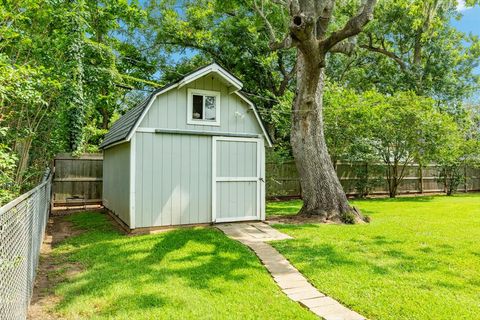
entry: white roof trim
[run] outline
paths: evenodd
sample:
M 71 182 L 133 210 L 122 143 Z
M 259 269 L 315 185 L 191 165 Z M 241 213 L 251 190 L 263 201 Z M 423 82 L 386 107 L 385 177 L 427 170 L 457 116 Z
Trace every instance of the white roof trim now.
M 270 141 L 270 137 L 268 134 L 254 105 L 254 104 L 241 93 L 237 91 L 238 92 L 235 92 L 238 96 L 248 104 L 250 105 L 261 128 L 266 141 L 267 141 L 269 147 L 273 147 L 273 144 L 271 140 Z
M 158 92 L 154 95 L 150 97 L 148 104 L 144 109 L 140 117 L 137 121 L 125 140 L 120 141 L 115 144 L 118 144 L 130 141 L 136 131 L 146 115 L 149 111 L 153 103 L 158 96 L 175 88 L 179 88 L 191 82 L 212 72 L 216 72 L 223 77 L 236 88 L 238 88 L 234 93 L 236 94 L 249 105 L 250 105 L 261 128 L 269 147 L 273 146 L 272 142 L 253 103 L 238 91 L 242 88 L 243 84 L 227 71 L 217 64 L 214 63 L 201 69 L 186 77 L 177 83 L 166 88 Z M 186 79 L 190 79 L 187 82 Z
M 216 63 L 213 63 L 187 76 L 181 80 L 178 84 L 178 88 L 181 88 L 186 85 L 210 73 L 215 73 L 221 77 L 227 82 L 235 88 L 235 91 L 241 90 L 243 86 L 242 82 L 237 79 L 231 74 Z

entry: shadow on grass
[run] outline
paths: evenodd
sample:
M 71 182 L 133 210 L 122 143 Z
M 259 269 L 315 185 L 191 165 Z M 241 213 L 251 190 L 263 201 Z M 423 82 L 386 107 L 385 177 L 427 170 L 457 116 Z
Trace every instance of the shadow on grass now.
M 55 254 L 56 258 L 80 262 L 86 270 L 58 287 L 63 300 L 56 306 L 58 310 L 67 309 L 78 301 L 99 297 L 115 295 L 114 299 L 106 299 L 96 314 L 110 316 L 121 310 L 139 310 L 148 312 L 148 308 L 160 308 L 168 303 L 182 309 L 181 300 L 171 301 L 168 295 L 161 290 L 186 290 L 181 286 L 196 290 L 205 290 L 209 293 L 222 293 L 229 283 L 241 281 L 254 269 L 262 269 L 251 252 L 241 245 L 227 238 L 217 230 L 208 228 L 182 229 L 155 235 L 129 237 L 116 233 L 103 215 L 83 213 L 68 218 L 79 228 L 87 227 L 87 231 L 60 244 Z M 117 292 L 121 287 L 123 292 Z M 141 288 L 147 288 L 144 293 Z
M 402 196 L 394 198 L 387 198 L 389 197 L 381 198 L 376 198 L 356 199 L 352 199 L 350 200 L 357 203 L 366 202 L 389 202 L 410 203 L 408 202 L 415 203 L 430 202 L 434 200 L 439 197 L 444 197 L 442 196 L 431 196 L 420 195 L 416 196 Z

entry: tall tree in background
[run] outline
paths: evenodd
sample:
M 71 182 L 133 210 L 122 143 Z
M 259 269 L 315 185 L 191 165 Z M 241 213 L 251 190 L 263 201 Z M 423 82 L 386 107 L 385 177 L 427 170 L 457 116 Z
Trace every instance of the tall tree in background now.
M 135 34 L 142 26 L 146 15 L 138 2 L 121 0 L 102 1 L 96 0 L 62 1 L 40 0 L 3 0 L 0 7 L 0 150 L 9 157 L 0 157 L 0 167 L 9 169 L 2 171 L 0 186 L 9 197 L 36 184 L 53 155 L 59 152 L 74 151 L 81 152 L 98 150 L 98 145 L 106 128 L 117 114 L 124 111 L 119 108 L 127 93 L 137 88 L 142 89 L 158 85 L 149 80 L 157 69 L 141 51 L 141 44 L 133 40 Z
M 351 39 L 361 32 L 364 27 L 372 18 L 376 0 L 363 1 L 356 9 L 358 13 L 349 18 L 343 26 L 333 32 L 331 22 L 334 17 L 336 0 L 326 1 L 300 0 L 284 1 L 275 1 L 282 6 L 288 20 L 288 30 L 279 39 L 272 24 L 268 17 L 263 3 L 253 2 L 256 12 L 263 18 L 269 34 L 271 50 L 278 50 L 287 49 L 293 46 L 297 49 L 297 62 L 296 94 L 292 111 L 291 143 L 302 187 L 304 203 L 300 213 L 310 215 L 318 215 L 327 220 L 342 221 L 349 221 L 353 215 L 357 219 L 361 219 L 361 214 L 350 206 L 334 169 L 328 152 L 324 134 L 323 119 L 324 70 L 326 66 L 327 53 L 334 52 L 349 54 L 354 50 L 355 44 Z
M 70 80 L 69 85 L 65 86 L 62 97 L 66 103 L 67 117 L 68 121 L 66 126 L 69 130 L 69 139 L 70 149 L 75 151 L 79 149 L 83 142 L 83 130 L 86 121 L 85 116 L 87 107 L 84 92 L 85 79 L 84 74 L 84 51 L 86 24 L 86 13 L 84 0 L 69 2 L 70 5 L 66 13 L 65 22 L 65 34 L 69 36 L 65 38 L 66 56 L 65 70 L 69 75 Z
M 383 1 L 378 4 L 374 20 L 359 37 L 358 45 L 361 49 L 351 56 L 336 56 L 329 60 L 329 74 L 332 80 L 348 84 L 357 90 L 368 90 L 374 88 L 388 94 L 392 94 L 396 91 L 413 91 L 418 95 L 430 96 L 453 112 L 461 107 L 462 101 L 478 88 L 478 78 L 473 71 L 480 57 L 480 42 L 477 36 L 467 35 L 457 30 L 451 24 L 451 20 L 460 18 L 461 13 L 457 11 L 458 0 L 399 0 L 397 1 Z M 467 1 L 466 5 L 471 6 L 479 1 Z

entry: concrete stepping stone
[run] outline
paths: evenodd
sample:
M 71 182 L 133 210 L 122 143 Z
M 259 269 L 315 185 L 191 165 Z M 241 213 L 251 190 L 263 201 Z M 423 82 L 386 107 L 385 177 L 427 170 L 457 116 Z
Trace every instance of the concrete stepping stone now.
M 229 224 L 220 224 L 216 227 L 231 238 L 239 241 L 252 249 L 256 254 L 270 273 L 277 284 L 288 297 L 294 301 L 298 302 L 315 314 L 326 320 L 365 320 L 365 317 L 349 309 L 330 297 L 326 296 L 320 292 L 287 260 L 274 248 L 264 241 L 269 241 L 291 239 L 291 237 L 282 233 L 265 223 L 233 223 Z

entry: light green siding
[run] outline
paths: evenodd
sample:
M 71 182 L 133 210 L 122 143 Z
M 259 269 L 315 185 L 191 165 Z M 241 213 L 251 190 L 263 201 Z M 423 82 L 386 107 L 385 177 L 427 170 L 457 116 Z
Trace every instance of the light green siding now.
M 258 211 L 257 204 L 258 193 L 257 182 L 248 181 L 246 182 L 217 182 L 217 195 L 216 199 L 217 203 L 217 219 L 234 218 L 239 218 L 247 216 L 251 217 L 256 216 Z
M 104 150 L 103 175 L 103 205 L 116 215 L 128 225 L 130 225 L 129 204 L 130 188 L 130 143 L 124 143 Z
M 217 142 L 217 177 L 257 177 L 257 142 L 229 141 L 220 141 Z
M 136 227 L 143 227 L 201 223 L 211 222 L 211 183 L 212 179 L 211 166 L 211 148 L 212 138 L 207 136 L 160 134 L 136 132 L 136 168 L 135 217 Z
M 249 110 L 250 106 L 234 93 L 229 93 L 227 86 L 211 76 L 205 76 L 179 89 L 175 88 L 157 97 L 153 103 L 149 111 L 145 116 L 140 125 L 141 128 L 181 129 L 204 131 L 216 131 L 234 133 L 239 133 L 262 134 L 262 130 L 258 122 L 255 117 L 253 110 Z M 187 88 L 217 91 L 221 92 L 220 103 L 220 126 L 195 125 L 187 124 Z

